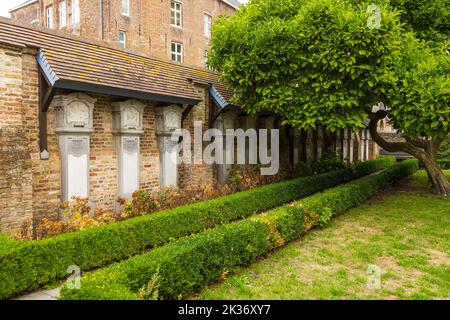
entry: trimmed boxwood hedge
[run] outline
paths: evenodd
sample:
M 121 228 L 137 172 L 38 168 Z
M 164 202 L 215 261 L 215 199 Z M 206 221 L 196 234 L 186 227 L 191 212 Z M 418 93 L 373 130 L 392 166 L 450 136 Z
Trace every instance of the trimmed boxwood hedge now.
M 231 221 L 248 217 L 259 212 L 276 207 L 291 201 L 383 169 L 395 164 L 394 157 L 382 157 L 376 160 L 367 161 L 346 169 L 315 176 L 299 178 L 266 186 L 216 199 L 180 207 L 112 224 L 58 236 L 44 240 L 24 242 L 16 248 L 0 255 L 0 298 L 4 299 L 24 292 L 36 289 L 40 286 L 66 277 L 68 265 L 77 265 L 84 271 L 107 265 L 113 262 L 122 260 L 173 240 L 206 230 Z
M 61 299 L 141 299 L 139 292 L 155 280 L 157 284 L 158 298 L 167 299 L 181 298 L 218 280 L 223 272 L 231 270 L 237 266 L 247 265 L 259 257 L 282 245 L 286 242 L 299 238 L 304 232 L 302 228 L 305 212 L 312 211 L 321 215 L 333 215 L 341 213 L 352 207 L 365 201 L 379 190 L 415 172 L 418 168 L 418 162 L 413 159 L 402 162 L 382 172 L 349 183 L 257 216 L 215 228 L 174 242 L 133 258 L 87 274 L 82 278 L 80 290 L 62 289 Z
M 19 242 L 14 240 L 14 239 L 7 237 L 6 235 L 0 234 L 0 255 L 5 253 L 19 246 Z

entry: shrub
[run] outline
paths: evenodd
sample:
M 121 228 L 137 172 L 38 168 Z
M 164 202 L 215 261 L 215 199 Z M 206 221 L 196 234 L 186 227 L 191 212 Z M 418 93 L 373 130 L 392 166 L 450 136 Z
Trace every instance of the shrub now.
M 40 240 L 61 234 L 79 231 L 136 217 L 151 214 L 163 210 L 172 209 L 196 202 L 210 200 L 235 193 L 252 189 L 268 184 L 295 178 L 320 174 L 337 170 L 348 169 L 351 165 L 340 159 L 335 152 L 324 155 L 321 159 L 315 159 L 308 163 L 300 162 L 290 170 L 280 172 L 275 175 L 265 176 L 260 175 L 260 165 L 254 165 L 238 166 L 230 171 L 230 182 L 219 187 L 207 184 L 199 187 L 188 186 L 182 189 L 174 187 L 168 187 L 158 191 L 149 191 L 141 189 L 134 192 L 130 200 L 119 197 L 117 201 L 122 207 L 121 214 L 115 214 L 90 206 L 87 198 L 74 197 L 69 201 L 62 202 L 61 207 L 63 219 L 54 220 L 45 218 L 38 222 L 33 222 L 31 218 L 23 223 L 20 230 L 14 234 L 16 240 Z
M 7 298 L 25 291 L 36 289 L 41 285 L 66 277 L 67 266 L 76 265 L 84 271 L 104 266 L 161 245 L 169 241 L 194 234 L 231 221 L 248 217 L 261 211 L 276 207 L 291 201 L 377 171 L 395 164 L 395 159 L 391 157 L 383 157 L 376 160 L 368 161 L 347 169 L 320 175 L 295 179 L 270 185 L 212 200 L 193 204 L 115 223 L 42 240 L 25 242 L 16 249 L 0 256 L 0 298 Z
M 114 213 L 108 213 L 101 209 L 97 208 L 93 208 L 89 206 L 89 200 L 85 198 L 73 197 L 71 201 L 64 201 L 61 205 L 63 219 L 55 221 L 44 218 L 41 223 L 36 226 L 36 235 L 37 239 L 42 239 L 55 236 L 64 233 L 78 231 L 114 222 L 116 218 Z M 18 239 L 26 239 L 23 235 Z
M 14 240 L 15 239 L 10 238 L 5 235 L 0 234 L 0 254 L 3 254 L 9 251 L 14 248 L 16 248 L 19 244 L 20 243 Z
M 199 289 L 220 279 L 225 270 L 231 270 L 236 267 L 250 264 L 254 260 L 289 241 L 299 238 L 306 231 L 305 224 L 311 224 L 304 219 L 310 211 L 319 217 L 335 215 L 365 201 L 379 190 L 415 172 L 418 168 L 418 162 L 414 160 L 407 160 L 380 173 L 363 178 L 296 202 L 295 205 L 287 205 L 254 217 L 215 228 L 174 242 L 117 264 L 87 274 L 82 278 L 80 290 L 69 290 L 63 287 L 61 299 L 139 299 L 142 291 L 149 286 L 158 288 L 159 298 L 172 299 L 182 298 Z M 153 283 L 157 273 L 158 284 Z

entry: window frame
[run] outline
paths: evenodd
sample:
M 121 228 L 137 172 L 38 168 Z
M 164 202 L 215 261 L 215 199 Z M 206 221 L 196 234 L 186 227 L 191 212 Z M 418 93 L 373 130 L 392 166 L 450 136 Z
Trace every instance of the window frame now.
M 80 8 L 79 4 L 79 0 L 72 0 L 71 5 L 71 15 L 72 13 L 71 19 L 72 25 L 76 25 L 80 24 L 81 16 Z
M 121 14 L 124 16 L 129 17 L 130 17 L 130 0 L 122 0 Z M 127 10 L 124 10 L 125 9 Z
M 183 28 L 183 5 L 181 1 L 173 0 L 171 0 L 170 5 L 170 20 L 170 25 L 173 27 L 179 28 Z M 179 19 L 179 26 L 177 23 Z M 179 9 L 177 9 L 177 6 L 179 6 Z M 177 14 L 179 14 L 179 17 L 177 17 Z M 175 5 L 174 9 L 173 5 Z
M 59 28 L 62 28 L 67 27 L 67 5 L 65 0 L 61 1 L 60 1 L 58 5 L 59 17 Z M 64 25 L 63 23 L 64 21 Z
M 53 5 L 48 5 L 45 10 L 46 14 L 46 27 L 49 29 L 53 29 L 54 25 L 53 24 L 53 13 L 54 15 Z
M 126 49 L 126 41 L 127 39 L 126 32 L 121 30 L 119 32 L 119 45 L 121 49 Z M 121 37 L 123 34 L 123 42 L 121 38 Z
M 203 22 L 204 28 L 204 36 L 207 38 L 211 38 L 212 22 L 213 18 L 212 15 L 206 12 L 204 12 L 204 24 Z M 207 20 L 208 17 L 208 21 Z M 207 24 L 208 23 L 208 26 Z
M 183 44 L 184 43 L 173 41 L 171 43 L 171 60 L 175 62 L 182 63 L 183 63 L 183 57 L 184 53 Z M 175 51 L 173 50 L 174 46 L 175 44 Z M 178 48 L 180 49 L 178 52 Z

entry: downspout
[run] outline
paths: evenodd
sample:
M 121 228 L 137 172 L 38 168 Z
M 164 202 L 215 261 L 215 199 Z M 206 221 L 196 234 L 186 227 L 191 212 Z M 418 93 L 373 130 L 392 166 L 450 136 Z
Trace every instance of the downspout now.
M 102 40 L 104 39 L 104 35 L 103 16 L 103 11 L 104 4 L 103 0 L 100 0 L 100 40 Z

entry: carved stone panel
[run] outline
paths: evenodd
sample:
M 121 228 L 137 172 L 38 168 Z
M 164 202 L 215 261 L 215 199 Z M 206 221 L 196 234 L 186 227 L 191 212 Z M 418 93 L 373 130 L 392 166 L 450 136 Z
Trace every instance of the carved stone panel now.
M 163 107 L 159 107 L 155 109 L 156 113 L 156 135 L 169 135 L 175 130 L 181 128 L 181 123 L 182 113 L 183 109 L 178 106 L 174 105 L 173 106 Z
M 140 127 L 141 127 L 140 119 L 140 115 L 139 111 L 135 108 L 131 107 L 123 109 L 123 127 L 127 129 L 136 129 Z
M 144 104 L 137 100 L 126 100 L 128 101 L 114 103 L 113 118 L 113 129 L 114 133 L 129 134 L 143 134 L 143 117 L 145 106 Z
M 93 111 L 96 100 L 85 94 L 81 93 L 74 93 L 72 94 L 58 96 L 54 98 L 53 104 L 57 114 L 56 121 L 56 132 L 60 134 L 69 133 L 89 133 L 93 132 Z
M 89 120 L 90 116 L 89 111 L 89 107 L 83 102 L 79 101 L 75 101 L 66 106 L 66 121 L 68 122 L 65 124 L 71 127 L 87 127 L 89 124 Z

